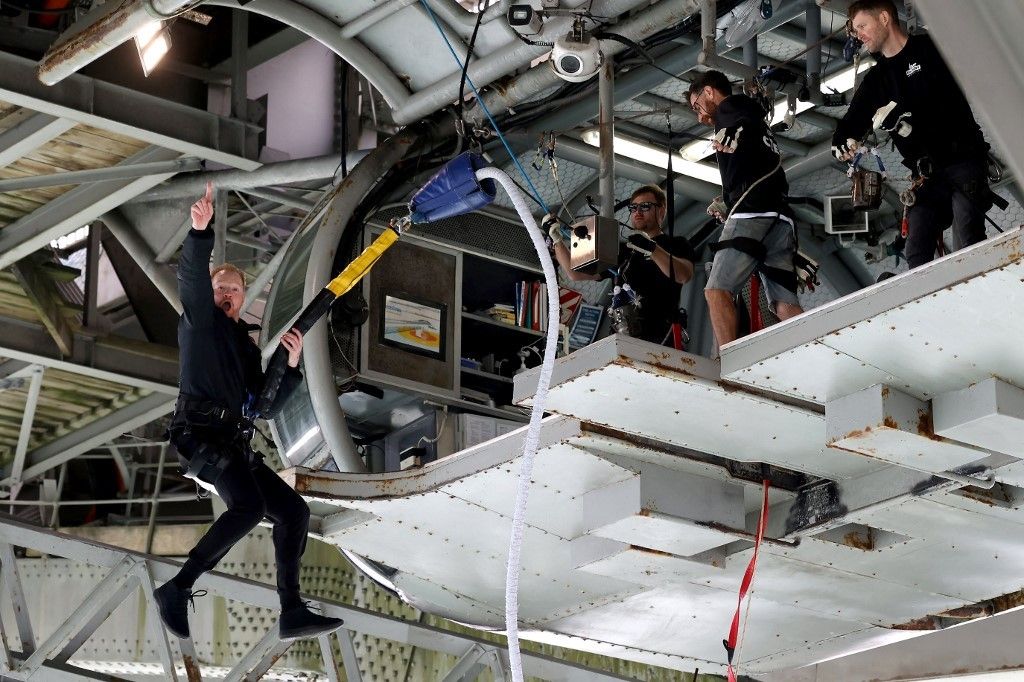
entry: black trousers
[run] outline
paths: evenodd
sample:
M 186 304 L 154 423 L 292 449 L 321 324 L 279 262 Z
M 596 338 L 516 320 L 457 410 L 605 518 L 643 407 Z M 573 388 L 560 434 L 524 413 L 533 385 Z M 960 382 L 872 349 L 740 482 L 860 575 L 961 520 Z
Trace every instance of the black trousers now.
M 992 205 L 988 189 L 987 170 L 984 159 L 953 164 L 936 170 L 916 192 L 917 200 L 908 213 L 909 229 L 905 252 L 909 267 L 914 268 L 931 261 L 935 256 L 937 241 L 945 229 L 952 225 L 955 251 L 985 239 L 985 215 Z
M 217 493 L 227 505 L 227 510 L 218 517 L 190 553 L 180 575 L 179 586 L 189 588 L 201 574 L 213 568 L 229 550 L 265 517 L 272 521 L 277 575 L 277 589 L 284 609 L 299 605 L 299 574 L 301 557 L 305 549 L 310 513 L 307 503 L 259 458 L 253 463 L 237 451 L 215 485 Z M 199 441 L 191 434 L 179 433 L 171 435 L 181 457 L 187 461 Z

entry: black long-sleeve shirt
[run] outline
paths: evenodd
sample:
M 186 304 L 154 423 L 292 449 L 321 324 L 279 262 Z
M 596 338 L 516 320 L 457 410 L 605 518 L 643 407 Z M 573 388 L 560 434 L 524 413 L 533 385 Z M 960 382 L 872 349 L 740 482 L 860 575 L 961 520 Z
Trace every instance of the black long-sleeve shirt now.
M 735 94 L 727 97 L 719 103 L 714 119 L 716 133 L 725 127 L 735 129 L 742 126 L 736 150 L 731 153 L 718 152 L 716 156 L 722 179 L 724 200 L 731 210 L 747 189 L 761 178 L 770 173 L 768 177 L 758 183 L 743 200 L 742 205 L 734 208 L 734 213 L 788 213 L 786 198 L 788 191 L 788 184 L 782 167 L 772 172 L 779 165 L 780 155 L 774 136 L 764 119 L 764 110 L 753 98 L 742 94 Z
M 184 311 L 179 320 L 178 337 L 180 352 L 180 372 L 179 385 L 181 393 L 195 399 L 206 400 L 240 414 L 251 398 L 260 394 L 264 381 L 260 350 L 249 334 L 251 328 L 246 322 L 233 320 L 214 304 L 209 264 L 214 242 L 212 230 L 191 230 L 184 242 L 178 270 L 179 292 Z M 288 396 L 303 379 L 298 369 L 288 368 L 278 394 L 266 417 L 271 418 L 277 415 Z
M 849 138 L 859 140 L 871 129 L 872 119 L 878 109 L 895 100 L 899 111 L 909 112 L 912 131 L 908 138 L 894 135 L 892 139 L 908 167 L 914 169 L 919 158 L 926 156 L 939 166 L 984 157 L 989 149 L 965 96 L 929 36 L 918 34 L 910 36 L 904 48 L 890 59 L 880 54 L 874 55 L 877 63 L 865 75 L 846 114 L 838 125 L 833 138 L 833 144 L 843 143 Z

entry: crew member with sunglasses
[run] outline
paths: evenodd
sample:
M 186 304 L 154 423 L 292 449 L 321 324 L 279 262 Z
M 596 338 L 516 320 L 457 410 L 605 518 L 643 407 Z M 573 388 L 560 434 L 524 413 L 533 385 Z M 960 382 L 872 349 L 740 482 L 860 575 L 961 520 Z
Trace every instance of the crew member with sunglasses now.
M 722 179 L 724 202 L 716 201 L 708 209 L 708 213 L 725 221 L 719 241 L 711 247 L 715 254 L 705 293 L 714 332 L 719 348 L 738 337 L 738 319 L 734 298 L 755 270 L 761 276 L 769 303 L 777 317 L 784 320 L 803 312 L 797 297 L 797 277 L 793 261 L 796 250 L 795 224 L 786 197 L 788 186 L 775 139 L 765 120 L 765 113 L 756 100 L 744 94 L 733 94 L 731 83 L 722 72 L 711 70 L 699 74 L 690 84 L 688 100 L 700 123 L 715 127 L 713 142 Z
M 666 194 L 657 185 L 643 185 L 632 193 L 628 207 L 630 218 L 634 231 L 620 247 L 618 275 L 620 285 L 626 283 L 638 295 L 637 330 L 631 335 L 662 345 L 670 336 L 671 325 L 680 318 L 679 305 L 682 286 L 693 277 L 694 251 L 686 238 L 681 236 L 670 237 L 661 230 L 666 214 Z M 571 281 L 607 279 L 609 273 L 591 275 L 574 271 L 570 266 L 570 254 L 557 220 L 547 218 L 544 223 L 552 240 L 556 260 Z

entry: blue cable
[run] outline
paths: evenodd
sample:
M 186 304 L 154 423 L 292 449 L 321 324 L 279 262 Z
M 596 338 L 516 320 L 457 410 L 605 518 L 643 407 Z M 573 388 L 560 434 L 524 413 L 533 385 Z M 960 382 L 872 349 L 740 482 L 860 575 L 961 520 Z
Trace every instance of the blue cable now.
M 510 147 L 508 143 L 468 74 L 468 63 L 469 55 L 467 55 L 467 69 L 466 80 L 480 105 L 513 162 L 528 185 L 538 203 L 547 214 L 551 212 L 541 196 Z M 420 0 L 448 48 L 457 65 L 462 69 L 462 64 L 426 0 Z

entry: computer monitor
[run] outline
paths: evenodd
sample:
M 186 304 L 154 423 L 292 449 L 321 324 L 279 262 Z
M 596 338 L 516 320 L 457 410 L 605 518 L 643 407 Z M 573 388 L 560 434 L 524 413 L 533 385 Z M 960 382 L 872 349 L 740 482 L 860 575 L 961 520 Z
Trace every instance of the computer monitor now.
M 854 209 L 851 195 L 843 196 L 826 196 L 824 203 L 825 233 L 841 235 L 848 234 L 865 233 L 869 231 L 869 212 L 861 210 Z

